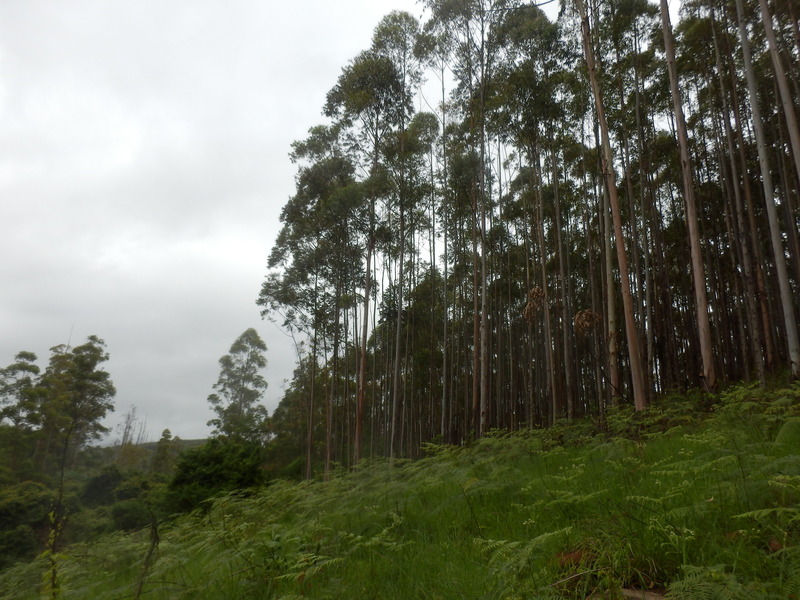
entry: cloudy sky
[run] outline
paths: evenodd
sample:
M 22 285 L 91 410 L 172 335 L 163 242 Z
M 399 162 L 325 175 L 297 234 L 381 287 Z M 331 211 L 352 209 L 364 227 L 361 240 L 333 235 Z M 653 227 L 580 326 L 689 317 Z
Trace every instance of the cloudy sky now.
M 349 59 L 369 46 L 373 28 L 393 8 L 421 15 L 415 0 L 64 0 L 4 0 L 0 8 L 0 367 L 11 363 L 18 350 L 33 350 L 45 367 L 51 347 L 63 343 L 80 344 L 92 333 L 104 339 L 112 358 L 106 365 L 118 390 L 112 428 L 132 405 L 145 422 L 149 440 L 157 440 L 164 427 L 184 438 L 206 437 L 211 414 L 206 399 L 219 373 L 217 361 L 244 330 L 255 326 L 269 347 L 266 376 L 270 384 L 265 403 L 272 411 L 295 364 L 292 346 L 276 327 L 261 319 L 255 302 L 265 271 L 267 255 L 278 230 L 280 210 L 293 191 L 295 169 L 287 157 L 291 144 L 323 119 L 320 112 L 326 94 Z

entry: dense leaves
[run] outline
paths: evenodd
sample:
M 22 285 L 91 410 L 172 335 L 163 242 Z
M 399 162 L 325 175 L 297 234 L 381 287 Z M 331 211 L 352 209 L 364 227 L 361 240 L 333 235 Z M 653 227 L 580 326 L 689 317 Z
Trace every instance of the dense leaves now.
M 462 444 L 495 428 L 511 431 L 591 415 L 602 419 L 614 407 L 634 403 L 639 411 L 660 394 L 749 378 L 793 375 L 797 303 L 800 280 L 800 246 L 797 233 L 800 180 L 787 148 L 797 127 L 792 108 L 774 95 L 782 66 L 790 81 L 798 81 L 796 13 L 763 3 L 777 28 L 774 41 L 759 21 L 763 6 L 745 5 L 742 22 L 756 59 L 751 69 L 743 60 L 736 5 L 686 2 L 674 30 L 655 5 L 638 0 L 565 3 L 554 23 L 539 7 L 514 0 L 428 0 L 423 23 L 405 13 L 391 12 L 376 26 L 371 45 L 344 67 L 323 108 L 332 123 L 312 128 L 307 139 L 294 144 L 298 191 L 287 203 L 259 302 L 265 313 L 297 333 L 298 370 L 272 426 L 286 466 L 299 459 L 287 450 L 304 445 L 306 476 L 375 455 L 416 456 L 431 439 Z M 425 77 L 440 79 L 441 97 L 434 106 Z M 778 174 L 759 196 L 758 184 L 776 170 Z M 781 214 L 773 219 L 770 198 L 780 198 Z M 768 52 L 773 40 L 780 50 L 777 63 Z M 413 113 L 413 95 L 428 112 Z
M 249 328 L 237 338 L 231 347 L 228 354 L 219 359 L 220 377 L 212 388 L 217 391 L 209 396 L 208 400 L 217 417 L 208 422 L 215 428 L 213 433 L 228 440 L 258 443 L 265 435 L 264 427 L 267 411 L 260 403 L 267 384 L 261 373 L 267 364 L 264 352 L 268 349 L 254 328 Z

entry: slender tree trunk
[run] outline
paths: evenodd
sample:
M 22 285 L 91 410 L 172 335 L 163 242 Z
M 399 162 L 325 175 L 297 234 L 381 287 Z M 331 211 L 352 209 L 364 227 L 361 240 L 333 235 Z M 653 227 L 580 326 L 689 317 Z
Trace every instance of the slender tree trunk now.
M 545 338 L 545 363 L 547 387 L 547 395 L 549 399 L 549 422 L 552 426 L 562 413 L 556 388 L 556 373 L 553 347 L 554 341 L 548 289 L 547 266 L 547 253 L 544 232 L 544 218 L 542 190 L 542 183 L 540 173 L 541 158 L 538 153 L 534 153 L 533 168 L 535 173 L 534 188 L 537 204 L 537 235 L 540 254 L 539 258 L 541 277 L 542 294 L 541 298 Z
M 391 422 L 390 445 L 390 458 L 395 458 L 396 430 L 400 411 L 401 401 L 400 370 L 401 344 L 403 301 L 404 269 L 405 255 L 404 257 L 405 217 L 402 197 L 400 203 L 400 248 L 399 269 L 397 285 L 397 309 L 395 339 L 395 350 L 393 370 L 393 386 L 392 395 L 393 401 Z
M 558 157 L 554 151 L 552 157 L 552 187 L 554 195 L 555 221 L 559 271 L 559 280 L 562 304 L 561 308 L 562 326 L 562 342 L 564 353 L 564 367 L 567 415 L 568 419 L 572 420 L 575 416 L 575 384 L 573 370 L 571 343 L 569 332 L 571 320 L 570 318 L 571 302 L 569 291 L 566 252 L 563 245 L 563 238 L 559 181 Z
M 759 379 L 763 386 L 766 382 L 766 377 L 760 326 L 758 318 L 757 295 L 754 286 L 755 275 L 747 236 L 745 236 L 746 229 L 743 204 L 739 182 L 739 173 L 736 165 L 734 139 L 729 117 L 730 112 L 728 102 L 724 73 L 715 22 L 713 6 L 711 12 L 711 23 L 717 69 L 723 110 L 722 121 L 729 160 L 731 175 L 730 179 L 733 196 L 736 221 L 739 233 L 738 240 L 744 271 L 742 279 L 745 296 L 745 307 L 749 332 L 751 352 L 755 362 Z
M 485 179 L 485 174 L 487 166 L 486 147 L 487 143 L 486 136 L 485 107 L 487 78 L 485 14 L 482 2 L 481 4 L 481 20 L 480 70 L 479 99 L 480 149 L 479 179 L 480 185 L 480 209 L 481 221 L 480 230 L 481 252 L 480 260 L 481 268 L 481 299 L 480 322 L 480 409 L 478 435 L 482 436 L 488 429 L 489 421 L 489 384 L 488 297 L 487 250 L 486 238 L 487 234 L 487 187 Z
M 759 5 L 761 20 L 764 28 L 778 88 L 780 93 L 781 103 L 791 145 L 795 168 L 800 183 L 800 132 L 794 108 L 793 98 L 777 44 L 771 16 L 766 0 L 759 0 Z
M 717 379 L 715 370 L 707 301 L 706 280 L 699 234 L 697 208 L 695 199 L 691 157 L 687 131 L 679 88 L 672 31 L 667 0 L 660 0 L 662 26 L 678 140 L 680 152 L 686 214 L 686 219 L 689 235 L 693 283 L 698 331 L 702 360 L 702 376 L 705 389 L 710 392 L 716 391 Z
M 448 336 L 448 262 L 449 258 L 448 247 L 448 224 L 447 214 L 448 208 L 445 193 L 448 183 L 448 165 L 446 147 L 446 123 L 447 125 L 445 74 L 444 66 L 442 66 L 441 73 L 442 113 L 442 178 L 443 182 L 442 189 L 442 216 L 443 254 L 443 295 L 442 318 L 443 322 L 442 329 L 442 374 L 441 379 L 442 383 L 441 406 L 441 434 L 442 442 L 447 443 L 452 441 L 450 436 L 452 429 L 452 405 L 448 411 L 449 399 L 448 361 L 449 357 Z
M 354 439 L 354 466 L 358 466 L 362 455 L 363 422 L 364 418 L 366 380 L 367 352 L 368 325 L 370 313 L 370 296 L 372 292 L 371 261 L 372 263 L 373 242 L 370 235 L 367 247 L 365 266 L 365 287 L 363 305 L 363 311 L 359 358 L 358 377 Z M 374 215 L 374 203 L 372 211 Z
M 581 19 L 583 46 L 600 127 L 604 158 L 603 171 L 614 223 L 618 264 L 620 275 L 630 364 L 633 389 L 633 397 L 636 410 L 642 410 L 648 405 L 648 397 L 644 382 L 644 377 L 639 348 L 638 334 L 634 314 L 633 299 L 631 293 L 627 257 L 624 243 L 622 222 L 617 194 L 617 186 L 607 121 L 597 74 L 593 48 L 591 42 L 588 18 L 583 0 L 576 0 Z
M 743 53 L 751 107 L 761 170 L 763 188 L 770 230 L 770 235 L 778 281 L 790 360 L 792 377 L 800 379 L 800 346 L 785 258 L 785 252 L 782 244 L 777 212 L 774 200 L 774 194 L 762 118 L 759 106 L 749 42 L 744 19 L 743 0 L 736 0 L 740 39 Z M 765 5 L 762 9 L 762 19 L 769 34 L 772 30 L 770 18 L 764 18 Z M 800 139 L 796 148 L 796 160 L 800 159 Z M 795 121 L 794 126 L 796 137 L 797 125 Z M 798 172 L 800 175 L 800 164 L 798 164 Z

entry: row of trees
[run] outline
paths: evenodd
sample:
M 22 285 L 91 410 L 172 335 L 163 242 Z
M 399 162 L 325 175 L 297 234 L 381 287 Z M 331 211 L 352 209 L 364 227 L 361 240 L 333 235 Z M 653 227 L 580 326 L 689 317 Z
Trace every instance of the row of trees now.
M 220 361 L 220 375 L 208 400 L 216 416 L 208 423 L 215 428 L 209 441 L 184 442 L 165 429 L 158 443 L 146 443 L 143 425 L 132 406 L 119 427 L 121 438 L 115 446 L 92 446 L 109 432 L 102 422 L 113 406 L 115 388 L 103 364 L 110 358 L 102 339 L 92 336 L 80 346 L 60 345 L 52 348 L 48 366 L 42 371 L 33 352 L 18 352 L 13 363 L 0 370 L 0 569 L 45 551 L 50 563 L 46 588 L 55 594 L 59 584 L 58 554 L 71 542 L 88 540 L 114 529 L 136 529 L 156 525 L 176 513 L 197 509 L 202 501 L 218 492 L 249 487 L 265 481 L 266 409 L 260 404 L 266 384 L 261 374 L 266 364 L 266 346 L 253 328 L 240 335 Z
M 103 340 L 91 335 L 84 344 L 75 347 L 59 345 L 52 348 L 48 364 L 43 372 L 36 363 L 38 357 L 32 352 L 19 352 L 12 364 L 0 370 L 0 485 L 5 491 L 0 497 L 0 567 L 17 558 L 25 558 L 42 549 L 42 539 L 47 540 L 46 549 L 51 557 L 55 556 L 62 543 L 66 518 L 69 511 L 66 474 L 75 464 L 80 450 L 89 443 L 99 439 L 107 431 L 101 422 L 112 407 L 116 391 L 109 374 L 102 368 L 108 357 Z M 56 575 L 53 569 L 51 587 L 56 585 Z
M 291 158 L 297 165 L 296 191 L 282 210 L 282 225 L 257 304 L 304 341 L 292 384 L 270 422 L 278 442 L 305 453 L 306 475 L 373 455 L 416 456 L 425 441 L 458 443 L 496 428 L 513 430 L 585 415 L 602 415 L 608 406 L 625 401 L 644 409 L 655 393 L 697 386 L 713 392 L 721 382 L 785 372 L 800 377 L 800 349 L 795 318 L 800 278 L 797 207 L 800 173 L 796 98 L 800 97 L 800 34 L 797 2 L 694 0 L 684 2 L 681 21 L 673 32 L 667 5 L 638 0 L 576 0 L 563 6 L 557 22 L 550 22 L 537 6 L 517 0 L 425 0 L 426 22 L 400 11 L 387 15 L 376 27 L 371 45 L 343 69 L 323 108 L 328 120 L 293 145 Z M 440 99 L 424 97 L 435 86 Z
M 101 422 L 108 412 L 114 410 L 113 401 L 116 391 L 109 374 L 102 367 L 109 357 L 102 339 L 91 335 L 84 344 L 74 347 L 59 345 L 51 349 L 50 361 L 43 373 L 36 363 L 38 357 L 33 353 L 24 351 L 17 354 L 12 364 L 0 370 L 0 422 L 5 450 L 0 468 L 0 480 L 23 478 L 37 479 L 34 474 L 60 475 L 75 461 L 78 451 L 90 442 L 100 439 L 108 430 Z

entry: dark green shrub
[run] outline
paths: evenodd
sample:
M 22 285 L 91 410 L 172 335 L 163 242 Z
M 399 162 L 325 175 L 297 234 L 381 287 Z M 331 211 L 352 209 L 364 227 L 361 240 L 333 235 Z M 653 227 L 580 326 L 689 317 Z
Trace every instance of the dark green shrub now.
M 129 499 L 118 502 L 111 507 L 111 514 L 115 529 L 126 530 L 133 530 L 145 527 L 152 523 L 153 518 L 153 514 L 144 501 L 140 499 Z
M 53 498 L 52 492 L 40 483 L 25 481 L 6 488 L 0 491 L 0 569 L 16 561 L 32 558 L 38 550 L 41 537 L 48 524 L 48 516 Z
M 190 511 L 198 507 L 202 501 L 222 492 L 248 488 L 261 484 L 264 480 L 262 465 L 262 448 L 257 444 L 213 439 L 198 449 L 185 452 L 179 459 L 175 474 L 169 486 L 169 503 L 172 510 L 179 511 Z
M 86 484 L 81 495 L 82 501 L 87 505 L 93 507 L 112 504 L 115 500 L 114 490 L 123 482 L 124 478 L 116 465 L 105 467 L 100 473 L 89 480 Z

